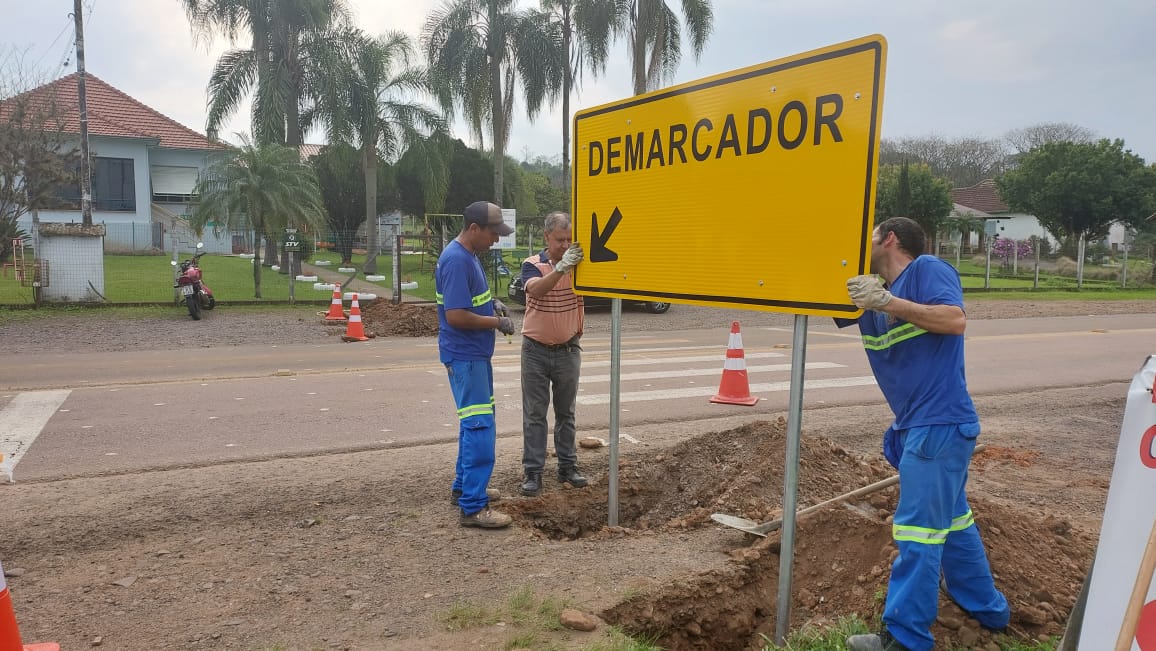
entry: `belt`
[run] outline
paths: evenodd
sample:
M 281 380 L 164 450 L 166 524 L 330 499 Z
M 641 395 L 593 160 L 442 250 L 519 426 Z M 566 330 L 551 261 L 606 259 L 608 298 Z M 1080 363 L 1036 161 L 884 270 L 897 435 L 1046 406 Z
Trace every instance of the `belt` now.
M 540 347 L 551 351 L 564 350 L 568 350 L 572 348 L 576 348 L 581 349 L 578 343 L 579 336 L 578 338 L 577 336 L 568 341 L 558 344 L 545 344 L 543 343 L 528 337 L 524 337 L 524 338 Z

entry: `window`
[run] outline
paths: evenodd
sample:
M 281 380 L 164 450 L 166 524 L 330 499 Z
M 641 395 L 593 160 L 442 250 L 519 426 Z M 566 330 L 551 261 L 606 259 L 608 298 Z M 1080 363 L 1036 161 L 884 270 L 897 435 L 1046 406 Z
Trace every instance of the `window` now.
M 186 204 L 192 202 L 194 189 L 198 179 L 198 169 L 194 167 L 160 166 L 155 165 L 150 168 L 150 174 L 152 186 L 152 201 L 158 203 L 171 203 Z
M 95 157 L 93 161 L 92 182 L 92 208 L 96 211 L 136 212 L 134 164 L 133 159 Z M 63 203 L 63 207 L 75 210 L 80 209 L 80 188 L 78 184 L 61 188 L 58 197 Z
M 136 207 L 134 163 L 133 159 L 107 158 L 96 158 L 94 167 L 92 183 L 93 189 L 93 209 L 99 211 L 120 211 L 135 212 Z

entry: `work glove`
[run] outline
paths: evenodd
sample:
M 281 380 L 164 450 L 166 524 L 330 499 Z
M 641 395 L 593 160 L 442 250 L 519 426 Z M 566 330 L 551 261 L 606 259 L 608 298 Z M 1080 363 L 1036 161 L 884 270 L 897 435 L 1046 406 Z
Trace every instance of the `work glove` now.
M 580 245 L 576 243 L 571 245 L 562 257 L 560 261 L 555 264 L 555 270 L 560 273 L 564 274 L 570 271 L 580 262 L 584 259 L 584 253 Z
M 858 275 L 847 280 L 847 287 L 851 300 L 857 307 L 868 310 L 878 310 L 888 304 L 893 297 L 891 293 L 883 287 L 879 278 L 874 275 Z
M 509 312 L 507 307 L 501 301 L 497 299 L 493 299 L 493 305 L 494 315 L 498 316 L 503 317 L 509 316 Z
M 515 328 L 511 319 L 506 316 L 499 317 L 499 321 L 497 329 L 503 334 L 508 335 L 513 335 L 515 332 Z

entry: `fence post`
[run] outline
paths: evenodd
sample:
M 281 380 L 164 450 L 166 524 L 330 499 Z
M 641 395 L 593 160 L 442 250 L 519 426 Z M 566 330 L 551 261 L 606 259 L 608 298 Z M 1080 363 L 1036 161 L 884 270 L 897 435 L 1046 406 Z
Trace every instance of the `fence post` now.
M 1123 250 L 1123 265 L 1121 274 L 1122 282 L 1122 288 L 1126 289 L 1128 262 L 1128 255 L 1127 234 L 1125 234 L 1124 241 L 1122 244 Z
M 1037 236 L 1033 236 L 1033 241 L 1035 257 L 1035 264 L 1033 285 L 1033 289 L 1038 289 L 1040 265 L 1040 251 L 1042 242 L 1042 238 Z

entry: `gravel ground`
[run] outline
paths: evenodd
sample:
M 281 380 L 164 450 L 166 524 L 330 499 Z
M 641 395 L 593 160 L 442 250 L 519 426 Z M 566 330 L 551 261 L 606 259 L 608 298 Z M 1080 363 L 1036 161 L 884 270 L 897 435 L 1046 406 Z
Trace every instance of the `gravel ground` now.
M 260 310 L 250 307 L 237 308 L 222 304 L 198 322 L 191 321 L 182 307 L 157 316 L 126 318 L 121 312 L 97 309 L 80 312 L 45 311 L 42 318 L 10 318 L 0 309 L 0 341 L 5 351 L 16 353 L 60 352 L 95 352 L 129 350 L 151 350 L 190 346 L 201 347 L 332 342 L 337 343 L 342 329 L 320 325 L 319 316 L 325 308 L 317 306 L 282 307 Z M 788 314 L 684 305 L 673 305 L 667 314 L 653 315 L 638 307 L 624 306 L 621 330 L 625 333 L 715 328 L 737 320 L 745 327 L 792 326 L 793 315 Z M 1156 300 L 1091 301 L 1036 301 L 982 300 L 968 303 L 968 314 L 971 319 L 988 319 L 1112 314 L 1156 313 Z M 586 333 L 610 333 L 610 308 L 592 308 L 587 311 Z M 510 305 L 515 320 L 520 322 L 521 306 Z

